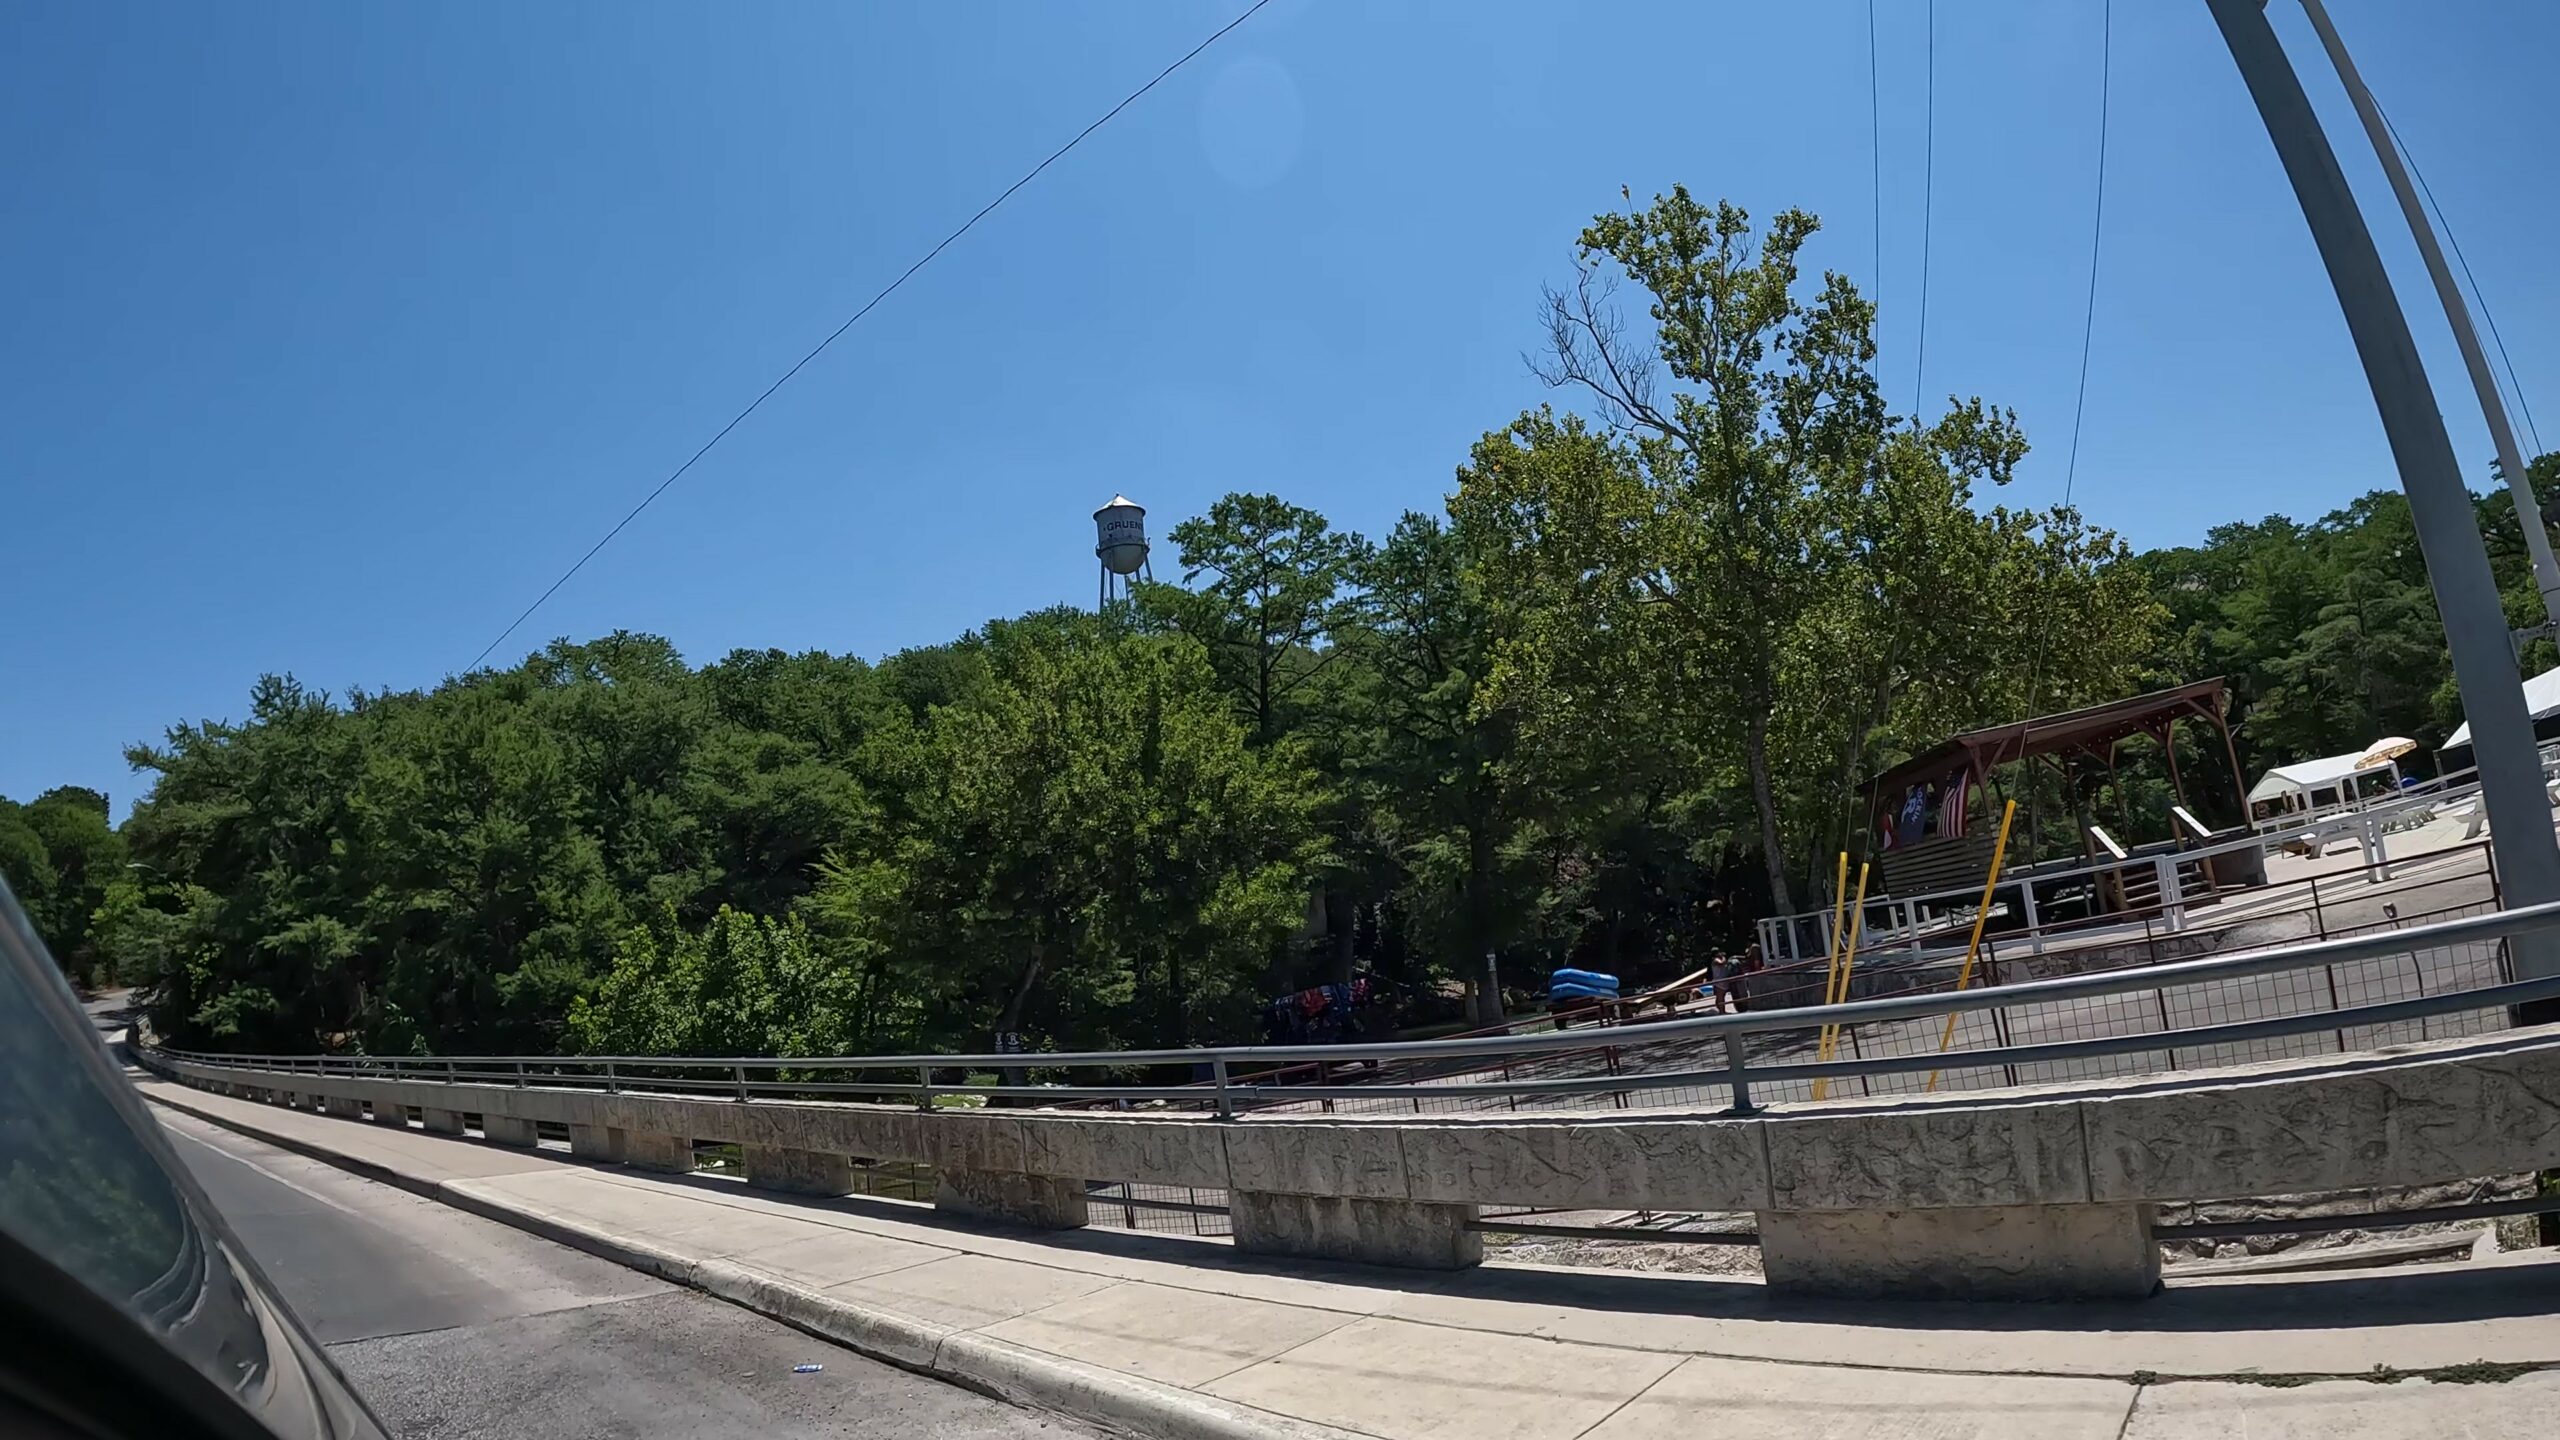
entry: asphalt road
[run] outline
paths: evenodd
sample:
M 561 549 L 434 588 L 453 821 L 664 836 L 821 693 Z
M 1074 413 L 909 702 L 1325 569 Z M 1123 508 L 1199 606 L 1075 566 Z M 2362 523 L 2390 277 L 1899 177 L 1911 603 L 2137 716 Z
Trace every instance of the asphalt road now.
M 166 1110 L 157 1111 L 177 1151 L 271 1280 L 389 1427 L 403 1437 L 576 1440 L 580 1437 L 760 1437 L 935 1437 L 939 1440 L 1083 1440 L 1088 1430 L 880 1364 L 724 1303 Z M 821 1374 L 793 1374 L 805 1362 L 825 1365 Z

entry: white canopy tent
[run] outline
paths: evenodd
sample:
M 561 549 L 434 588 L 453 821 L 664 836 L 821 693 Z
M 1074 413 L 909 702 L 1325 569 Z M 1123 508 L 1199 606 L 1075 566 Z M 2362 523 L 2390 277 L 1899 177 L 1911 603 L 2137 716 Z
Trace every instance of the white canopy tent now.
M 2532 719 L 2538 722 L 2560 714 L 2560 666 L 2524 680 L 2523 688 L 2526 704 Z M 2472 732 L 2466 719 L 2439 748 L 2446 749 L 2470 745 Z
M 2393 759 L 2374 760 L 2368 749 L 2271 768 L 2248 792 L 2247 800 L 2251 806 L 2273 802 L 2281 813 L 2292 815 L 2346 807 L 2356 803 L 2351 784 L 2356 776 L 2389 773 L 2394 789 L 2398 783 L 2398 766 Z

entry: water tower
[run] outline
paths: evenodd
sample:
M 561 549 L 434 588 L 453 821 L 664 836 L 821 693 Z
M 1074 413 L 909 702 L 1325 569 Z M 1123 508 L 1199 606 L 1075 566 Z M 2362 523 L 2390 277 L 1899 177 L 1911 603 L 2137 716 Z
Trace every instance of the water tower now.
M 1126 600 L 1132 576 L 1153 580 L 1144 522 L 1145 508 L 1121 495 L 1117 495 L 1094 513 L 1097 540 L 1095 552 L 1100 564 L 1100 607 L 1107 607 L 1115 597 L 1115 578 L 1117 582 L 1117 598 Z

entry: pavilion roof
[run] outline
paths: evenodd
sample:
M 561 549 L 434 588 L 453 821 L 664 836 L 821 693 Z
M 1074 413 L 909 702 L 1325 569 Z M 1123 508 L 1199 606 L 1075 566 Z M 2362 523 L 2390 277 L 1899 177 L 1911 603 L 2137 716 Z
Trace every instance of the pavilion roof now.
M 2171 720 L 2194 717 L 2219 720 L 2225 696 L 2225 679 L 2219 676 L 2167 689 L 2064 712 L 1961 733 L 1903 761 L 1874 777 L 1874 794 L 1891 795 L 1916 782 L 1940 777 L 1961 767 L 1983 775 L 1995 766 L 2040 756 L 2083 750 L 2104 755 L 2118 741 L 2137 735 L 2156 734 Z

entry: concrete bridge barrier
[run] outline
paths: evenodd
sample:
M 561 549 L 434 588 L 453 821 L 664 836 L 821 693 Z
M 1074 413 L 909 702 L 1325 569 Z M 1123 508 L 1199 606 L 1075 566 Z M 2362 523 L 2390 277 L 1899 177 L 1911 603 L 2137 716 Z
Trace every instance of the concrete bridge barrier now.
M 2560 1026 L 2330 1058 L 2082 1084 L 1797 1105 L 1746 1114 L 1648 1110 L 1428 1115 L 1136 1114 L 900 1106 L 613 1091 L 569 1084 L 423 1079 L 152 1054 L 152 1067 L 186 1084 L 248 1091 L 350 1117 L 419 1111 L 428 1129 L 454 1134 L 474 1114 L 491 1143 L 533 1144 L 537 1124 L 567 1126 L 575 1154 L 601 1162 L 682 1171 L 699 1141 L 741 1146 L 747 1183 L 788 1193 L 845 1194 L 854 1160 L 923 1162 L 936 1170 L 938 1208 L 1051 1229 L 1083 1225 L 1087 1182 L 1135 1182 L 1227 1190 L 1237 1249 L 1443 1269 L 1479 1263 L 1483 1206 L 1755 1211 L 1770 1286 L 1817 1294 L 2037 1298 L 2146 1295 L 2160 1280 L 2151 1211 L 2162 1202 L 2417 1184 L 2560 1166 Z

